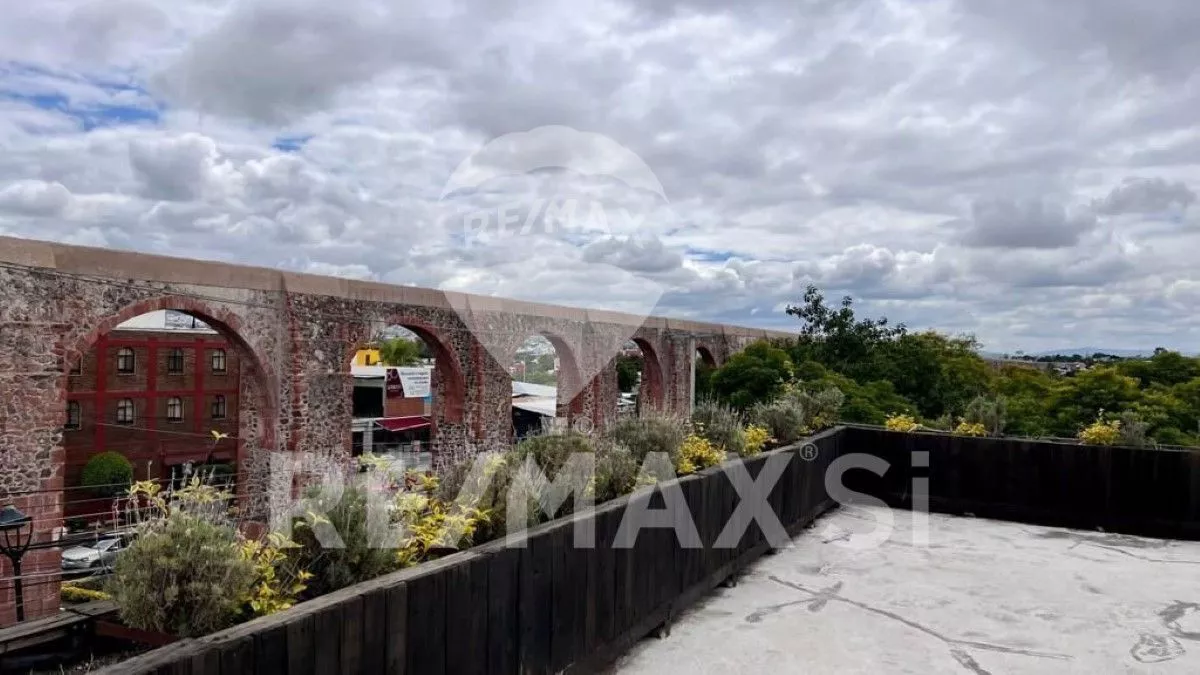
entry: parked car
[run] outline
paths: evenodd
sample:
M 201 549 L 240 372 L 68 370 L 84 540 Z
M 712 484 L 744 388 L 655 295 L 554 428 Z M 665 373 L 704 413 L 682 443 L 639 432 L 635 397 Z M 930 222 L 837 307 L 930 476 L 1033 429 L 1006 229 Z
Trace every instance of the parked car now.
M 108 535 L 100 538 L 94 542 L 73 546 L 64 550 L 61 557 L 62 571 L 78 571 L 83 570 L 102 571 L 110 571 L 113 562 L 118 554 L 128 546 L 129 542 L 128 537 L 120 535 Z

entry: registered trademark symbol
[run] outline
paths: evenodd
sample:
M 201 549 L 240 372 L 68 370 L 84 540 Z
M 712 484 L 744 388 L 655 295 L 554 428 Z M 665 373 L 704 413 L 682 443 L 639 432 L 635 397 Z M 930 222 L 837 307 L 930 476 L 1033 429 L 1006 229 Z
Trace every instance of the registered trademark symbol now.
M 594 429 L 592 421 L 588 418 L 584 417 L 578 417 L 573 422 L 573 428 L 578 433 L 586 435 L 590 435 Z
M 809 443 L 804 445 L 801 449 L 799 454 L 802 459 L 806 461 L 813 461 L 819 456 L 819 449 L 813 444 Z

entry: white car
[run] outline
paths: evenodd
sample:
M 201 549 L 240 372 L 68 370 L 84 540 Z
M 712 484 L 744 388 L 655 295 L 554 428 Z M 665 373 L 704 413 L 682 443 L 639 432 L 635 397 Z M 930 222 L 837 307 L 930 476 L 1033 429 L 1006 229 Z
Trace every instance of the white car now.
M 129 544 L 123 537 L 110 535 L 101 538 L 95 542 L 73 546 L 64 550 L 61 557 L 61 565 L 63 571 L 98 570 L 110 571 L 113 562 L 120 551 Z

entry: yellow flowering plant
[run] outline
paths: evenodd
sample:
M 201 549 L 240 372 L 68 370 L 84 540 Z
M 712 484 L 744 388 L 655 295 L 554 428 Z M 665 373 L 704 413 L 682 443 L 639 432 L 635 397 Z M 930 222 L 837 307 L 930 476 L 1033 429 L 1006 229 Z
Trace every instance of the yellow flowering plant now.
M 676 470 L 679 475 L 688 475 L 712 466 L 716 466 L 724 461 L 726 457 L 724 451 L 706 438 L 693 434 L 686 437 L 680 448 L 676 463 Z
M 953 433 L 959 435 L 978 437 L 984 437 L 988 435 L 987 428 L 981 423 L 973 423 L 962 421 L 954 428 Z
M 895 414 L 888 417 L 885 422 L 885 428 L 890 431 L 907 432 L 913 432 L 921 428 L 921 425 L 917 422 L 913 416 L 904 414 Z
M 1088 445 L 1115 445 L 1121 440 L 1121 420 L 1111 420 L 1105 421 L 1102 416 L 1079 432 L 1078 437 L 1081 442 Z
M 765 427 L 754 425 L 750 425 L 745 429 L 743 434 L 745 441 L 743 455 L 749 457 L 751 457 L 759 454 L 771 440 L 770 433 Z
M 258 540 L 248 539 L 241 541 L 238 551 L 241 557 L 252 564 L 254 577 L 252 584 L 242 601 L 254 616 L 264 616 L 293 607 L 307 587 L 307 583 L 314 575 L 304 570 L 293 571 L 295 566 L 286 551 L 299 545 L 277 533 L 271 533 L 266 538 Z

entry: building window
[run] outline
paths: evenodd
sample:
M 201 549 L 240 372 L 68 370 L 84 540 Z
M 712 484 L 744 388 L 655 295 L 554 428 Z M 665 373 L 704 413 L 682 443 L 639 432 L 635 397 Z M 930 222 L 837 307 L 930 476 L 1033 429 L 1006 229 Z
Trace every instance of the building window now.
M 116 423 L 121 424 L 130 425 L 134 423 L 135 411 L 133 399 L 125 398 L 118 402 L 116 413 Z
M 181 398 L 177 397 L 168 398 L 166 409 L 166 414 L 168 422 L 179 422 L 183 421 L 183 403 Z
M 79 429 L 81 426 L 81 407 L 79 401 L 68 401 L 67 406 L 67 420 L 65 425 L 67 429 Z
M 226 397 L 223 395 L 215 395 L 211 405 L 211 415 L 212 419 L 224 419 L 227 413 L 226 406 Z
M 226 372 L 227 365 L 226 360 L 226 353 L 224 349 L 215 349 L 211 355 L 211 367 L 213 373 L 222 373 Z
M 74 361 L 70 368 L 69 373 L 71 375 L 82 375 L 82 359 Z
M 182 348 L 172 348 L 168 355 L 167 364 L 167 372 L 176 374 L 184 372 L 184 353 Z
M 121 347 L 117 353 L 117 372 L 123 374 L 129 374 L 134 372 L 135 368 L 135 353 L 133 349 L 128 347 Z

